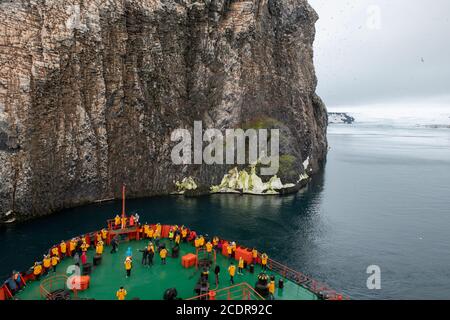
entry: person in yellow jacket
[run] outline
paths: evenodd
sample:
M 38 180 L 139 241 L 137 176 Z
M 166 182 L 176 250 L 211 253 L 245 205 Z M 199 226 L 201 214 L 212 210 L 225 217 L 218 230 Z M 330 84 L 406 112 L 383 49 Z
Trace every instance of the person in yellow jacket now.
M 153 228 L 150 226 L 149 225 L 148 233 L 148 237 L 149 239 L 153 239 L 154 237 L 155 232 Z
M 42 264 L 38 263 L 40 262 L 35 262 L 34 266 L 33 267 L 33 273 L 34 277 L 38 280 L 40 277 L 42 273 Z
M 162 263 L 162 264 L 166 264 L 166 260 L 167 254 L 168 252 L 166 248 L 162 248 L 160 252 L 160 256 Z
M 117 216 L 114 219 L 114 225 L 115 229 L 117 229 L 120 227 L 121 221 L 121 217 L 119 215 L 115 215 Z
M 236 267 L 232 261 L 228 269 L 228 271 L 230 276 L 230 280 L 231 284 L 234 284 L 234 278 L 236 270 Z
M 54 273 L 56 273 L 56 268 L 59 262 L 59 260 L 60 260 L 58 255 L 53 255 L 51 258 L 51 263 L 53 270 Z
M 181 234 L 183 242 L 187 242 L 187 235 L 188 231 L 186 227 L 185 229 L 184 225 L 181 229 Z
M 227 255 L 230 260 L 232 257 L 232 247 L 229 243 L 227 246 Z
M 68 256 L 72 256 L 72 255 L 76 248 L 76 242 L 74 238 L 73 237 L 70 241 L 69 239 L 68 246 Z
M 51 254 L 52 256 L 54 255 L 58 255 L 59 257 L 59 250 L 57 246 L 56 246 L 52 248 L 51 250 Z
M 261 256 L 261 260 L 262 270 L 267 270 L 268 255 L 265 253 L 264 252 Z
M 83 241 L 80 247 L 82 251 L 82 252 L 86 252 L 90 246 L 88 245 L 86 241 Z
M 197 238 L 195 238 L 194 243 L 195 248 L 198 249 L 200 246 L 200 240 L 197 236 Z
M 99 243 L 97 242 L 102 241 L 102 233 L 100 232 L 99 231 L 96 235 L 96 243 Z
M 48 271 L 51 267 L 51 259 L 49 255 L 44 255 L 43 261 L 42 262 L 44 270 L 44 274 L 47 274 Z
M 205 239 L 202 234 L 199 239 L 199 243 L 200 247 L 203 247 L 205 244 Z
M 101 235 L 103 243 L 105 241 L 106 241 L 108 235 L 108 231 L 107 230 L 103 228 L 101 231 Z
M 59 248 L 60 247 L 61 254 L 63 257 L 67 255 L 67 246 L 65 241 L 61 241 Z
M 156 237 L 161 237 L 161 233 L 162 227 L 160 223 L 159 222 L 156 226 Z
M 121 220 L 121 228 L 124 229 L 126 228 L 127 221 L 127 217 L 126 216 L 122 216 L 120 222 Z
M 120 287 L 120 289 L 116 292 L 116 296 L 118 300 L 125 300 L 127 293 L 127 291 L 123 288 L 125 287 Z
M 72 256 L 72 255 L 76 249 L 77 245 L 77 242 L 75 238 L 74 238 L 70 240 L 69 245 L 69 255 Z
M 206 249 L 208 257 L 208 259 L 209 259 L 213 249 L 213 246 L 211 242 L 209 240 L 206 244 Z
M 275 280 L 274 276 L 271 276 L 270 281 L 267 287 L 270 295 L 271 300 L 275 299 L 274 298 L 275 292 Z
M 148 224 L 146 222 L 143 227 L 143 233 L 145 238 L 149 238 L 149 230 L 150 228 Z
M 179 233 L 177 233 L 177 235 L 175 237 L 175 244 L 179 245 L 181 241 L 181 237 Z
M 256 248 L 253 248 L 252 250 L 252 254 L 253 264 L 256 264 L 258 256 L 258 252 Z
M 124 264 L 126 272 L 126 278 L 130 277 L 131 275 L 132 264 L 132 260 L 131 257 L 127 257 L 124 262 Z
M 238 267 L 238 274 L 243 275 L 244 264 L 244 260 L 243 257 L 241 257 L 239 258 Z
M 102 255 L 103 253 L 104 248 L 104 244 L 102 240 L 101 239 L 98 243 L 97 241 L 96 250 L 96 254 L 98 255 Z
M 173 228 L 170 228 L 168 235 L 169 240 L 172 241 L 173 241 L 174 237 L 174 232 Z

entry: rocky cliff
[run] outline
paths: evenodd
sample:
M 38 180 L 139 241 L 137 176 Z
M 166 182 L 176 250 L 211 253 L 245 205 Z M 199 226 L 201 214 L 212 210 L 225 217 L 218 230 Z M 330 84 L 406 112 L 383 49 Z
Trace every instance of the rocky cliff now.
M 173 190 L 174 181 L 188 175 L 192 176 L 201 184 L 217 184 L 226 171 L 219 166 L 194 165 L 176 166 L 171 163 L 170 154 L 173 145 L 169 136 L 175 128 L 192 128 L 194 120 L 202 120 L 205 127 L 224 128 L 247 127 L 281 127 L 281 174 L 286 182 L 294 181 L 304 170 L 302 163 L 309 157 L 312 171 L 318 171 L 327 149 L 326 132 L 327 116 L 325 107 L 315 92 L 316 84 L 312 47 L 317 16 L 306 0 L 78 0 L 0 0 L 0 215 L 12 210 L 22 219 L 105 198 L 119 197 L 121 184 L 126 183 L 129 196 L 135 197 L 165 194 Z

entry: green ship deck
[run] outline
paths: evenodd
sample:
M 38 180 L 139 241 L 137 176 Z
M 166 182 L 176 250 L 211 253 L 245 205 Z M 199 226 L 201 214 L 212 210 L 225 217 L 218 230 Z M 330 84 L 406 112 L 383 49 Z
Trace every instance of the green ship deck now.
M 93 266 L 89 289 L 77 292 L 77 296 L 72 298 L 83 299 L 110 300 L 116 299 L 116 291 L 122 286 L 128 291 L 127 300 L 137 299 L 146 300 L 162 300 L 165 291 L 170 288 L 177 288 L 178 298 L 187 299 L 196 296 L 194 288 L 200 276 L 200 271 L 196 267 L 184 268 L 181 264 L 181 257 L 188 253 L 195 253 L 195 249 L 190 243 L 181 243 L 180 248 L 180 253 L 178 258 L 167 257 L 167 264 L 163 265 L 158 254 L 155 254 L 153 266 L 145 266 L 141 264 L 142 254 L 139 250 L 144 248 L 148 240 L 122 242 L 117 253 L 110 254 L 111 246 L 105 246 L 101 265 Z M 41 295 L 40 284 L 56 275 L 64 275 L 68 266 L 72 264 L 72 258 L 66 257 L 57 267 L 57 273 L 50 271 L 48 275 L 43 277 L 38 281 L 30 281 L 22 291 L 16 294 L 15 298 L 25 300 L 41 300 L 46 298 Z M 276 288 L 275 299 L 286 300 L 316 300 L 317 296 L 305 288 L 283 277 L 284 281 L 284 289 Z M 214 273 L 214 263 L 211 268 L 209 277 L 210 289 L 223 289 L 231 286 L 230 279 L 227 271 L 230 261 L 219 252 L 216 256 L 216 262 L 221 268 L 218 288 L 216 288 Z M 248 268 L 244 270 L 244 275 L 239 275 L 236 271 L 235 280 L 235 285 L 248 283 L 253 288 L 257 280 L 257 276 L 261 271 L 261 267 L 257 264 L 253 274 L 249 272 Z M 127 278 L 123 263 L 129 246 L 132 250 L 133 256 L 133 266 L 131 277 Z M 226 299 L 243 299 L 238 293 L 228 293 Z M 268 269 L 267 274 L 275 276 L 276 284 L 282 276 Z M 92 262 L 94 250 L 88 250 L 88 262 Z M 168 239 L 160 240 L 165 243 L 170 252 L 171 244 Z M 218 295 L 217 299 L 225 298 Z

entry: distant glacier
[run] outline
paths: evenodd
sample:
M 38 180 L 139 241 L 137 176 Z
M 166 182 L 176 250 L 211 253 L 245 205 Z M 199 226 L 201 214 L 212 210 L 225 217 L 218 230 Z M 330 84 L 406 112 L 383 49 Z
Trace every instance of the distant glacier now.
M 363 124 L 378 124 L 395 126 L 414 127 L 441 128 L 450 128 L 450 104 L 441 104 L 421 102 L 403 103 L 375 104 L 363 106 L 344 106 L 328 107 L 329 117 L 329 123 L 349 123 L 347 117 L 353 118 L 355 122 Z

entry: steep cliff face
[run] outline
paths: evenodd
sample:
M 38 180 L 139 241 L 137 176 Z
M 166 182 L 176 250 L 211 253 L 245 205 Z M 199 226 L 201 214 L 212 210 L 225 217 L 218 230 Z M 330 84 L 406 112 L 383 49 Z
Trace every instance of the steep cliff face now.
M 222 166 L 191 165 L 176 166 L 171 163 L 170 153 L 173 146 L 169 136 L 175 128 L 192 128 L 194 120 L 202 120 L 205 126 L 222 129 L 276 123 L 282 130 L 281 145 L 284 180 L 295 180 L 303 170 L 302 162 L 310 156 L 312 171 L 317 171 L 326 154 L 326 109 L 315 93 L 316 83 L 313 61 L 314 24 L 318 17 L 306 0 L 89 0 L 13 0 L 0 2 L 0 214 L 13 210 L 22 218 L 49 213 L 64 208 L 119 195 L 120 185 L 126 182 L 129 196 L 148 196 L 167 193 L 173 189 L 173 181 L 189 175 L 206 185 L 217 184 L 224 173 Z

